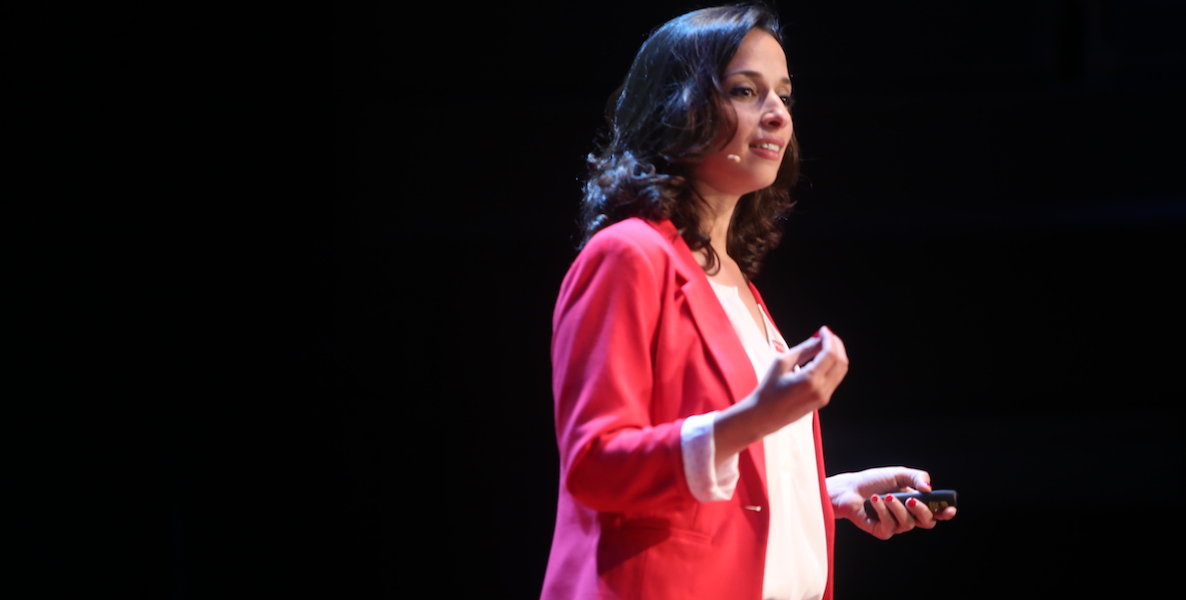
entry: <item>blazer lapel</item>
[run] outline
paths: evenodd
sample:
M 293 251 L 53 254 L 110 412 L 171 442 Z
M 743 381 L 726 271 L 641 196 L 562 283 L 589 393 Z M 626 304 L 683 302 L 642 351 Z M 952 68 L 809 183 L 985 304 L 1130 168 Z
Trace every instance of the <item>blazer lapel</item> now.
M 726 382 L 731 393 L 730 404 L 748 395 L 757 387 L 758 380 L 751 362 L 729 318 L 712 288 L 706 275 L 689 248 L 669 219 L 652 224 L 673 246 L 677 260 L 675 264 L 677 275 L 688 304 L 689 311 L 711 355 L 719 374 Z M 749 447 L 765 490 L 765 465 L 763 444 L 759 441 Z
M 688 303 L 689 310 L 722 376 L 728 384 L 733 397 L 730 404 L 749 394 L 758 384 L 753 367 L 745 350 L 706 275 L 682 238 L 669 220 L 656 223 L 656 228 L 672 243 L 678 259 L 675 264 L 678 278 Z

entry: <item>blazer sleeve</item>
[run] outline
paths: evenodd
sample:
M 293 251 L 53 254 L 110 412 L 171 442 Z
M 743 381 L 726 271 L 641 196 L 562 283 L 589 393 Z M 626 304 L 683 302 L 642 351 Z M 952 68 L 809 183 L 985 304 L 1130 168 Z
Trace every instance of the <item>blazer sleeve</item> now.
M 653 373 L 658 330 L 666 295 L 671 293 L 670 257 L 662 249 L 636 237 L 609 234 L 594 236 L 577 257 L 562 284 L 553 318 L 552 364 L 555 413 L 562 482 L 575 499 L 592 510 L 621 513 L 645 511 L 696 502 L 685 480 L 679 433 L 684 419 L 661 423 L 651 422 L 656 395 Z

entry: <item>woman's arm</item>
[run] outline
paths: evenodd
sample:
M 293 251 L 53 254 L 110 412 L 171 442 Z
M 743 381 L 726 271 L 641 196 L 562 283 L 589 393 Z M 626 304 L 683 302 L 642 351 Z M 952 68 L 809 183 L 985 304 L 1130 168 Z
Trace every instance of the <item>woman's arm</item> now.
M 654 389 L 654 351 L 667 269 L 661 251 L 648 247 L 647 243 L 624 235 L 605 235 L 594 238 L 582 251 L 563 281 L 554 316 L 552 354 L 556 425 L 563 483 L 574 497 L 589 508 L 605 512 L 633 512 L 651 510 L 674 503 L 695 503 L 684 477 L 680 446 L 681 419 L 660 423 L 652 422 Z

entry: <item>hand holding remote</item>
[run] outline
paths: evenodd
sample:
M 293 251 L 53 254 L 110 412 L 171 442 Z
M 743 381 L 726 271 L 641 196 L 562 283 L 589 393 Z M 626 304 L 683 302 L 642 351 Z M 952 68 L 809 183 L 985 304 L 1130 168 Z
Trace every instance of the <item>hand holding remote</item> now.
M 933 512 L 939 512 L 949 506 L 957 507 L 957 494 L 955 490 L 934 490 L 930 492 L 896 492 L 882 495 L 882 499 L 892 495 L 897 501 L 905 502 L 912 498 L 927 504 Z M 864 506 L 866 514 L 872 521 L 878 521 L 879 519 L 870 499 L 866 499 Z

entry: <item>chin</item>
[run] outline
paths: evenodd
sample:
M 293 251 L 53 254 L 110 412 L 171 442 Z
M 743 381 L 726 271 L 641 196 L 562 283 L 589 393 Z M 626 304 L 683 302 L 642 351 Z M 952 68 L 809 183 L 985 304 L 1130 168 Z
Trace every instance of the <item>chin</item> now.
M 755 192 L 764 189 L 771 187 L 777 180 L 777 176 L 767 178 L 763 178 L 755 182 L 753 189 L 749 193 Z

